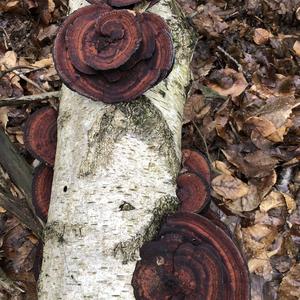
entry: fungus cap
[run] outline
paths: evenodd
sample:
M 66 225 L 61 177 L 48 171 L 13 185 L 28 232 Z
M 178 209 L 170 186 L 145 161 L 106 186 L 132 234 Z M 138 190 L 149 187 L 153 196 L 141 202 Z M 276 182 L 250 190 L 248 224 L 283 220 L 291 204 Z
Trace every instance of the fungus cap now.
M 24 138 L 25 146 L 30 153 L 36 158 L 52 166 L 54 165 L 56 148 L 57 140 L 57 118 L 58 114 L 56 110 L 52 108 L 47 107 L 39 109 L 35 112 L 29 117 L 25 127 Z
M 246 262 L 235 244 L 222 229 L 217 226 L 204 217 L 190 213 L 177 213 L 168 217 L 166 221 L 162 226 L 159 235 L 160 238 L 156 241 L 147 243 L 141 248 L 140 252 L 141 260 L 137 262 L 132 281 L 135 298 L 144 300 L 161 299 L 203 299 L 216 300 L 220 299 L 227 300 L 250 300 L 250 295 L 249 276 Z
M 51 192 L 53 177 L 53 168 L 42 164 L 36 168 L 33 179 L 32 190 L 32 199 L 35 210 L 37 215 L 46 223 L 48 212 L 51 196 Z
M 193 172 L 194 173 L 203 177 L 204 177 L 208 184 L 210 184 L 211 178 L 211 172 L 209 164 L 207 158 L 201 153 L 200 152 L 188 149 L 183 149 L 182 152 L 182 163 L 183 171 Z
M 199 212 L 205 208 L 209 203 L 210 198 L 209 195 L 210 191 L 209 186 L 204 178 L 194 173 L 186 172 L 181 174 L 177 178 L 177 188 L 176 192 L 177 196 L 181 203 L 179 211 L 184 212 Z
M 130 101 L 135 99 L 167 76 L 171 69 L 174 61 L 174 50 L 169 28 L 162 18 L 152 13 L 139 14 L 128 10 L 114 10 L 109 6 L 103 3 L 81 8 L 70 15 L 61 26 L 54 43 L 53 56 L 56 69 L 62 80 L 69 88 L 93 100 L 109 103 L 115 103 L 123 101 Z

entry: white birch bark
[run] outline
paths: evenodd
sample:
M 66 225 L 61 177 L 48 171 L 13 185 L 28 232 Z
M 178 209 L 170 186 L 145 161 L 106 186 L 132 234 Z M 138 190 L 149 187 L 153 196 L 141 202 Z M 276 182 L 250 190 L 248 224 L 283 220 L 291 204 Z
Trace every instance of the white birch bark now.
M 193 46 L 191 36 L 186 29 L 177 5 L 170 0 L 162 0 L 151 10 L 167 20 L 172 32 L 176 51 L 176 62 L 169 77 L 136 101 L 128 104 L 107 105 L 84 98 L 64 87 L 60 104 L 58 124 L 58 141 L 51 203 L 45 234 L 44 256 L 39 285 L 39 299 L 57 300 L 106 299 L 134 299 L 131 279 L 139 253 L 140 246 L 155 235 L 163 215 L 176 209 L 175 180 L 179 168 L 182 113 L 190 78 L 189 65 Z M 70 0 L 71 11 L 87 4 L 79 0 Z

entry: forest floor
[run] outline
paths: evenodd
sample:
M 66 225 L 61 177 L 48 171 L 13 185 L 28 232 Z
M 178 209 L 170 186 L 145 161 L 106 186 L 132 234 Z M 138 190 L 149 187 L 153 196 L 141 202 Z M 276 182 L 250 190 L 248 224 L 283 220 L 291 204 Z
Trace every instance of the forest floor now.
M 228 225 L 246 256 L 251 277 L 253 300 L 300 299 L 300 106 L 300 0 L 209 0 L 205 1 L 179 0 L 186 15 L 186 20 L 198 35 L 192 65 L 193 79 L 185 108 L 182 141 L 182 148 L 195 148 L 206 154 L 212 166 L 213 174 L 211 196 L 222 221 Z M 56 33 L 68 10 L 67 0 L 2 0 L 0 4 L 0 129 L 6 133 L 18 154 L 31 167 L 38 166 L 38 161 L 33 159 L 25 148 L 23 133 L 26 120 L 38 108 L 46 106 L 58 107 L 58 92 L 62 84 L 53 65 L 51 50 Z M 35 260 L 39 242 L 35 235 L 24 226 L 24 222 L 3 205 L 3 195 L 22 201 L 24 197 L 17 186 L 12 183 L 10 171 L 0 168 L 0 299 L 36 299 Z

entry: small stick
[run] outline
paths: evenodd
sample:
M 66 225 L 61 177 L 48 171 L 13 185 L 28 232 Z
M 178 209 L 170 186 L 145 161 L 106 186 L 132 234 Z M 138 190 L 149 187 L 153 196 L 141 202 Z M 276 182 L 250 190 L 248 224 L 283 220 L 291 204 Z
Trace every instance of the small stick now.
M 36 83 L 20 72 L 16 70 L 15 71 L 11 71 L 15 74 L 21 78 L 37 88 L 38 89 L 44 93 L 46 92 L 46 90 L 42 88 Z
M 238 68 L 239 72 L 242 72 L 243 74 L 243 68 L 241 64 L 239 64 L 237 60 L 233 57 L 226 51 L 221 47 L 219 46 L 217 46 L 217 49 L 220 51 L 226 56 L 233 62 L 235 63 Z
M 13 97 L 0 100 L 0 107 L 9 106 L 13 106 L 17 105 L 28 104 L 32 102 L 36 102 L 45 100 L 51 98 L 59 98 L 61 93 L 60 91 L 55 91 L 53 92 L 48 92 L 34 95 L 30 95 L 17 98 Z
M 0 71 L 0 80 L 3 77 L 7 74 L 16 70 L 23 69 L 30 69 L 30 71 L 35 71 L 35 68 L 30 66 L 15 66 L 3 71 Z
M 192 122 L 201 138 L 204 144 L 207 157 L 211 165 L 212 165 L 212 161 L 208 150 L 208 146 L 206 140 L 202 134 L 200 130 L 194 121 L 192 121 Z

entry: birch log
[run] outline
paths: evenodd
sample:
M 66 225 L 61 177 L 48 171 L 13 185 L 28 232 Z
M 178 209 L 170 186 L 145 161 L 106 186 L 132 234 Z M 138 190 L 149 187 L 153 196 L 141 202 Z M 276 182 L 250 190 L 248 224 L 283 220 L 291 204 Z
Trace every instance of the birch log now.
M 115 105 L 107 105 L 84 98 L 64 87 L 60 103 L 58 123 L 58 141 L 51 203 L 45 234 L 44 256 L 39 285 L 39 299 L 57 300 L 106 299 L 134 299 L 131 281 L 136 262 L 139 258 L 139 248 L 144 242 L 153 238 L 164 215 L 175 210 L 177 205 L 175 180 L 180 166 L 180 144 L 183 107 L 190 78 L 189 65 L 193 47 L 192 38 L 185 25 L 177 5 L 171 0 L 162 0 L 150 10 L 165 18 L 171 29 L 176 51 L 176 61 L 173 69 L 168 78 L 134 102 Z M 70 0 L 71 11 L 87 4 L 79 0 Z

